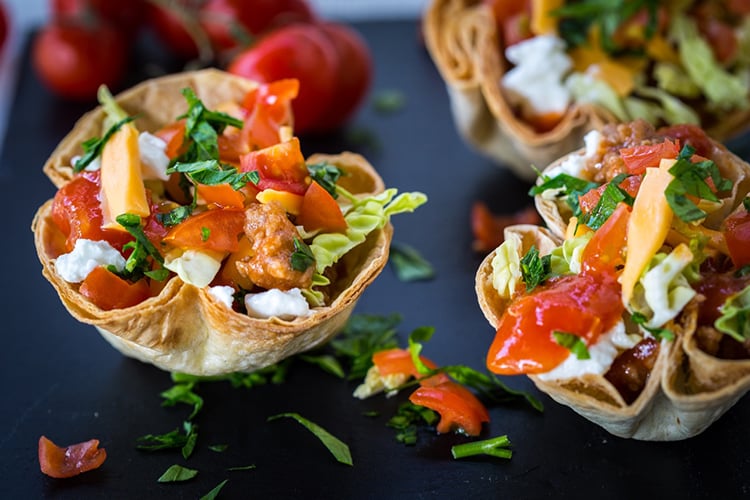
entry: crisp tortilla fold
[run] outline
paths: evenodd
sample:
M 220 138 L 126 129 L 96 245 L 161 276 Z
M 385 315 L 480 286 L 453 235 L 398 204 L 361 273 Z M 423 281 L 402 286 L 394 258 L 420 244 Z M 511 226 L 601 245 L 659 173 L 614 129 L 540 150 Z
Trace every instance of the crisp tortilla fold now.
M 560 122 L 549 132 L 539 133 L 516 115 L 503 94 L 500 85 L 502 77 L 509 69 L 500 51 L 500 38 L 489 3 L 481 0 L 431 0 L 423 16 L 423 30 L 427 48 L 446 85 L 454 122 L 463 139 L 479 151 L 510 169 L 521 178 L 532 181 L 536 176 L 532 166 L 541 167 L 576 149 L 588 131 L 600 128 L 603 124 L 617 122 L 616 117 L 603 107 L 590 104 L 574 104 L 570 106 Z M 750 109 L 728 113 L 707 129 L 708 134 L 722 141 L 735 135 L 750 123 Z
M 699 434 L 735 404 L 750 388 L 750 360 L 721 360 L 708 355 L 697 347 L 695 339 L 697 303 L 690 303 L 679 317 L 665 326 L 675 333 L 674 341 L 661 340 L 658 356 L 648 380 L 640 395 L 631 404 L 627 404 L 616 389 L 604 376 L 591 374 L 576 378 L 548 381 L 533 375 L 528 375 L 539 390 L 547 394 L 554 400 L 569 407 L 584 417 L 619 437 L 653 441 L 668 441 L 685 439 Z M 476 274 L 476 292 L 481 309 L 490 324 L 496 328 L 509 302 L 499 297 L 491 282 L 491 263 L 494 251 L 483 260 Z M 523 233 L 521 254 L 526 252 L 535 244 L 542 255 L 549 253 L 551 242 L 557 237 L 544 228 L 525 225 L 506 227 L 506 235 L 510 232 Z
M 98 308 L 79 293 L 77 284 L 68 283 L 57 275 L 55 265 L 61 235 L 51 219 L 52 199 L 40 207 L 33 220 L 32 227 L 43 274 L 55 288 L 61 300 L 72 316 L 82 322 L 93 325 L 120 352 L 165 370 L 201 375 L 213 375 L 257 370 L 299 352 L 311 349 L 327 341 L 343 327 L 363 291 L 381 271 L 387 262 L 392 232 L 391 224 L 370 234 L 364 242 L 342 258 L 337 265 L 337 277 L 328 289 L 331 296 L 328 306 L 313 309 L 311 315 L 286 321 L 277 318 L 257 319 L 233 311 L 215 300 L 206 290 L 184 283 L 177 277 L 172 277 L 160 294 L 130 308 L 107 311 Z M 172 121 L 187 108 L 180 90 L 189 85 L 209 108 L 229 100 L 239 100 L 255 83 L 215 70 L 202 70 L 147 81 L 117 96 L 116 100 L 129 114 L 138 115 L 136 125 L 141 130 L 151 131 Z M 82 117 L 54 151 L 43 170 L 58 187 L 71 178 L 72 172 L 68 166 L 72 157 L 81 153 L 80 143 L 90 137 L 101 135 L 104 112 L 99 107 Z M 343 153 L 339 155 L 313 155 L 308 160 L 312 162 L 328 161 L 346 172 L 339 183 L 351 192 L 372 194 L 384 191 L 383 181 L 372 166 L 361 156 L 353 153 Z

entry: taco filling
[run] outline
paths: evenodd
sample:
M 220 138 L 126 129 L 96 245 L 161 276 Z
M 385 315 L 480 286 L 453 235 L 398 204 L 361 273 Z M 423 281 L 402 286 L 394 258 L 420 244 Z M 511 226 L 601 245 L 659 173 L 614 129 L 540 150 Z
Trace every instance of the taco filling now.
M 605 377 L 629 405 L 637 398 L 645 385 L 660 351 L 681 336 L 685 326 L 696 320 L 698 345 L 707 353 L 718 358 L 750 359 L 750 222 L 747 171 L 728 159 L 731 154 L 711 140 L 698 127 L 681 125 L 657 130 L 643 121 L 609 126 L 588 136 L 586 150 L 575 154 L 544 172 L 530 194 L 558 203 L 567 223 L 554 247 L 543 251 L 510 235 L 491 257 L 491 281 L 499 303 L 504 304 L 487 358 L 488 369 L 499 374 L 530 374 L 542 381 L 566 380 L 593 374 Z

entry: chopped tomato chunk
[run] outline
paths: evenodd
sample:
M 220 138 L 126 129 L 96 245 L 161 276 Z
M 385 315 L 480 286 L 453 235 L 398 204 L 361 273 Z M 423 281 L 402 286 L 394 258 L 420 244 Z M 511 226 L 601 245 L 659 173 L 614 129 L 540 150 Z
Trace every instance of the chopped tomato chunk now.
M 532 204 L 513 214 L 507 215 L 496 215 L 491 212 L 485 203 L 477 200 L 472 206 L 470 217 L 471 226 L 474 238 L 473 245 L 473 249 L 478 252 L 488 253 L 498 247 L 504 240 L 504 230 L 507 226 L 515 224 L 541 224 L 541 218 Z
M 297 223 L 302 225 L 308 231 L 320 230 L 324 232 L 343 232 L 348 228 L 347 223 L 338 204 L 331 194 L 317 182 L 312 182 L 306 191 L 303 198 L 299 214 L 297 218 Z
M 647 167 L 658 167 L 662 158 L 675 159 L 679 154 L 679 140 L 674 142 L 666 138 L 664 142 L 647 145 L 642 145 L 620 149 L 620 155 L 627 168 L 628 173 L 639 175 L 645 173 Z
M 151 291 L 147 279 L 142 279 L 133 283 L 123 279 L 101 266 L 100 266 L 91 271 L 81 284 L 79 292 L 98 307 L 104 310 L 120 309 L 130 307 L 140 303 L 151 296 Z
M 589 190 L 589 191 L 579 197 L 579 204 L 581 211 L 585 214 L 590 213 L 596 206 L 601 198 L 602 194 L 608 185 L 604 184 L 597 188 Z M 632 175 L 625 178 L 618 186 L 620 188 L 627 192 L 630 196 L 635 197 L 637 194 L 643 177 L 640 175 Z
M 299 81 L 295 79 L 282 79 L 265 84 L 261 84 L 256 88 L 247 93 L 243 102 L 243 107 L 249 111 L 242 130 L 245 141 L 254 149 L 261 149 L 271 146 L 280 142 L 279 130 L 283 126 L 290 126 L 293 120 L 292 116 L 291 101 L 297 97 L 299 89 Z
M 41 471 L 48 476 L 55 478 L 68 478 L 100 467 L 106 459 L 107 454 L 105 448 L 99 448 L 99 440 L 95 439 L 80 443 L 70 445 L 66 447 L 60 447 L 44 436 L 41 436 L 38 443 L 38 457 Z
M 163 241 L 169 244 L 180 248 L 203 249 L 221 252 L 235 252 L 239 246 L 238 239 L 243 230 L 245 221 L 245 211 L 229 208 L 208 210 L 191 216 L 171 229 L 168 234 L 164 237 Z
M 166 125 L 153 134 L 166 142 L 165 154 L 171 159 L 173 159 L 179 156 L 184 152 L 185 136 L 185 120 L 180 120 L 167 125 Z
M 303 196 L 310 182 L 309 173 L 300 146 L 299 139 L 295 137 L 286 142 L 277 144 L 260 150 L 251 152 L 240 157 L 242 172 L 248 172 L 257 171 L 260 179 L 256 186 L 262 190 L 270 188 L 281 191 L 286 191 Z
M 225 183 L 215 185 L 197 184 L 198 197 L 207 205 L 211 208 L 215 207 L 220 208 L 236 208 L 240 209 L 244 207 L 245 197 L 243 193 L 235 189 L 230 185 Z
M 381 375 L 404 374 L 408 374 L 416 378 L 421 376 L 414 364 L 410 353 L 408 349 L 393 348 L 376 352 L 373 356 L 373 362 Z M 421 361 L 429 368 L 432 369 L 438 368 L 436 364 L 427 358 L 420 356 Z
M 630 217 L 630 207 L 626 204 L 621 202 L 605 222 L 596 232 L 585 248 L 581 257 L 584 272 L 588 274 L 606 274 L 612 277 L 617 276 L 625 263 L 625 257 L 623 253 L 627 238 L 627 230 Z
M 738 268 L 750 264 L 750 213 L 746 210 L 742 210 L 731 215 L 724 221 L 723 230 L 724 237 L 733 263 Z

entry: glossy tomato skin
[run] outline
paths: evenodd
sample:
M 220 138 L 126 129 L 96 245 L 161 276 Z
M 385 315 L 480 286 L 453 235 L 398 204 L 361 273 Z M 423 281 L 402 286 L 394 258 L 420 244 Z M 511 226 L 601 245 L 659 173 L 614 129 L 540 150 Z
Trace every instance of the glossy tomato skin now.
M 216 51 L 220 51 L 233 48 L 243 43 L 242 36 L 236 34 L 244 32 L 244 36 L 256 36 L 288 24 L 297 23 L 309 23 L 315 19 L 315 15 L 308 3 L 304 0 L 207 0 L 201 7 L 199 12 L 200 22 Z
M 278 29 L 261 38 L 258 42 L 239 53 L 229 64 L 227 71 L 251 79 L 265 83 L 287 78 L 297 78 L 300 83 L 299 94 L 292 104 L 295 134 L 303 134 L 314 130 L 317 124 L 334 100 L 339 63 L 336 48 L 320 29 L 312 25 L 302 24 L 292 24 Z
M 147 23 L 156 36 L 170 52 L 183 59 L 192 59 L 197 57 L 199 52 L 197 45 L 185 26 L 185 22 L 176 11 L 148 1 L 146 11 Z M 176 8 L 183 9 L 181 12 L 193 19 L 197 19 L 199 5 L 193 0 L 179 0 Z
M 317 124 L 315 130 L 324 132 L 338 128 L 349 121 L 360 105 L 369 91 L 373 75 L 373 62 L 369 48 L 362 36 L 353 28 L 345 24 L 332 22 L 319 23 L 320 28 L 334 44 L 338 53 L 340 64 L 336 82 L 336 89 L 334 100 L 328 110 Z
M 82 19 L 93 17 L 95 21 L 99 21 L 109 23 L 128 34 L 134 34 L 141 27 L 143 17 L 142 13 L 145 6 L 145 0 L 114 1 L 110 0 L 51 0 L 51 12 L 54 18 Z
M 78 100 L 94 100 L 98 88 L 102 83 L 114 89 L 120 84 L 125 72 L 128 56 L 124 35 L 108 25 L 98 24 L 91 26 L 61 20 L 57 20 L 41 29 L 34 40 L 32 50 L 32 58 L 33 66 L 39 78 L 49 89 L 61 97 Z

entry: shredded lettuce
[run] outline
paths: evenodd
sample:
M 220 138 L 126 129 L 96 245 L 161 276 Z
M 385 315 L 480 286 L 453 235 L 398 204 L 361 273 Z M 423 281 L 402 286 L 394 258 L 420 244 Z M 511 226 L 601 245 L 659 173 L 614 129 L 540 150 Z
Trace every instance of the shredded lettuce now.
M 750 103 L 748 99 L 748 89 L 743 83 L 741 79 L 725 70 L 716 60 L 710 46 L 700 34 L 695 22 L 684 14 L 678 14 L 673 18 L 671 36 L 677 40 L 680 60 L 690 78 L 702 91 L 711 105 L 719 109 L 727 110 L 747 107 Z
M 692 98 L 696 98 L 700 96 L 701 91 L 697 84 L 691 80 L 683 68 L 675 64 L 667 62 L 657 62 L 654 67 L 654 77 L 659 88 L 668 93 L 677 96 Z
M 679 99 L 664 90 L 652 87 L 639 87 L 637 90 L 638 94 L 658 101 L 661 105 L 661 116 L 668 124 L 700 124 L 700 119 L 698 114 Z
M 398 190 L 391 188 L 377 195 L 360 199 L 337 185 L 337 192 L 348 199 L 352 204 L 344 216 L 348 227 L 346 233 L 323 233 L 315 236 L 309 246 L 315 258 L 316 264 L 316 272 L 321 275 L 327 268 L 335 263 L 348 252 L 355 247 L 365 241 L 368 234 L 377 229 L 383 228 L 388 222 L 391 216 L 400 213 L 411 212 L 427 201 L 427 197 L 423 193 L 417 192 L 403 193 L 396 196 Z
M 562 245 L 552 250 L 551 255 L 551 272 L 556 275 L 577 274 L 581 272 L 581 256 L 584 249 L 594 234 L 593 232 L 588 232 L 580 236 L 565 240 Z
M 602 80 L 586 74 L 580 73 L 572 73 L 566 80 L 565 84 L 571 92 L 576 102 L 597 104 L 605 108 L 615 115 L 621 121 L 630 121 L 629 115 L 625 106 L 617 93 L 612 87 Z
M 720 331 L 730 336 L 739 342 L 743 342 L 750 339 L 750 285 L 740 292 L 729 297 L 721 308 L 721 316 L 715 321 L 714 326 Z
M 693 255 L 687 245 L 681 243 L 669 254 L 659 253 L 655 255 L 646 271 L 642 275 L 636 285 L 631 301 L 628 305 L 630 310 L 644 315 L 648 320 L 643 324 L 649 328 L 658 328 L 678 315 L 688 302 L 697 294 L 690 285 L 683 272 L 693 260 Z
M 504 242 L 496 249 L 494 258 L 491 263 L 492 269 L 492 282 L 500 297 L 506 299 L 510 299 L 514 294 L 522 278 L 521 265 L 521 237 L 514 233 L 507 233 Z

